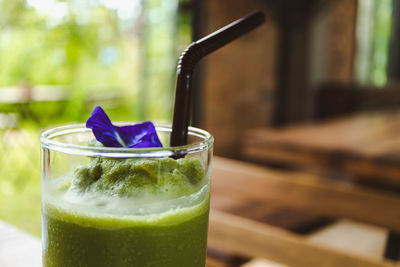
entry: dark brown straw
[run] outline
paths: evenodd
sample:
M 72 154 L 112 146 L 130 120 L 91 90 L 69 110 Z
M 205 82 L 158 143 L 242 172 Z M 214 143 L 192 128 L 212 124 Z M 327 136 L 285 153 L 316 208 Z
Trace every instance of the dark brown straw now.
M 265 17 L 263 13 L 258 11 L 237 20 L 226 26 L 189 45 L 182 54 L 179 60 L 177 68 L 177 76 L 174 111 L 172 130 L 170 141 L 170 146 L 179 146 L 187 144 L 187 136 L 191 113 L 192 84 L 192 80 L 194 68 L 197 62 L 205 56 L 238 38 L 264 23 Z

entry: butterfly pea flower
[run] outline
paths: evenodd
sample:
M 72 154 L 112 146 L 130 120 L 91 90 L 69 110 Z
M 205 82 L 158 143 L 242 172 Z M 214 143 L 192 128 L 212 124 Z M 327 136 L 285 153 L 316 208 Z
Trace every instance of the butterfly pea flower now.
M 132 125 L 122 126 L 115 126 L 101 107 L 97 106 L 93 111 L 86 123 L 86 127 L 91 129 L 97 141 L 98 141 L 107 147 L 117 147 L 138 148 L 159 147 L 163 147 L 157 135 L 155 127 L 153 123 L 149 121 Z

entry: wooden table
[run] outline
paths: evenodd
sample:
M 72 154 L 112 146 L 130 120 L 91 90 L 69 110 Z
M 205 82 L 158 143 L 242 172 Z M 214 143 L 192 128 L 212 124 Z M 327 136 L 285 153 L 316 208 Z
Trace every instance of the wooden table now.
M 396 194 L 387 194 L 383 191 L 360 187 L 350 187 L 344 183 L 326 180 L 318 176 L 309 174 L 278 171 L 261 166 L 222 158 L 215 157 L 213 165 L 209 235 L 208 267 L 216 267 L 241 266 L 247 267 L 260 266 L 278 266 L 270 261 L 284 264 L 279 266 L 300 266 L 382 267 L 392 267 L 396 266 L 394 262 L 373 257 L 369 254 L 355 255 L 347 251 L 340 251 L 328 246 L 313 242 L 308 236 L 302 235 L 274 226 L 265 223 L 266 216 L 276 207 L 286 207 L 307 213 L 326 216 L 334 218 L 346 218 L 387 228 L 400 230 L 400 197 Z M 29 266 L 40 267 L 40 241 L 0 223 L 0 266 L 8 267 L 25 266 L 23 262 L 29 262 Z M 7 263 L 20 261 L 22 265 L 11 265 Z M 232 265 L 232 259 L 236 259 L 236 265 Z M 24 253 L 24 258 L 19 257 L 19 253 Z M 258 259 L 260 258 L 268 259 L 269 261 Z M 16 253 L 7 253 L 12 250 Z
M 278 205 L 288 207 L 312 214 L 317 214 L 335 218 L 346 218 L 377 225 L 400 231 L 400 195 L 360 186 L 351 186 L 347 183 L 329 180 L 316 175 L 272 170 L 258 165 L 216 157 L 214 162 L 212 186 L 212 194 L 209 239 L 209 246 L 226 250 L 250 257 L 262 257 L 291 266 L 394 266 L 393 262 L 386 260 L 378 260 L 367 257 L 361 257 L 310 243 L 306 237 L 280 228 L 265 224 L 263 219 L 272 205 Z
M 243 138 L 242 151 L 243 159 L 261 163 L 274 163 L 314 171 L 339 178 L 355 179 L 367 184 L 400 189 L 400 110 L 394 110 L 369 113 L 365 113 L 325 122 L 303 124 L 280 129 L 261 128 L 248 131 Z

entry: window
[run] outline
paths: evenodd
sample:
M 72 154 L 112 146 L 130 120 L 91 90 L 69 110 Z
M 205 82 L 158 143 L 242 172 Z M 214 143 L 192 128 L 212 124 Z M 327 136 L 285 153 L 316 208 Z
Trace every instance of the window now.
M 113 121 L 121 120 L 140 121 L 147 120 L 171 122 L 177 57 L 191 40 L 190 13 L 187 8 L 181 12 L 178 0 L 70 0 L 66 1 L 48 0 L 0 0 L 0 152 L 0 202 L 3 209 L 0 213 L 0 220 L 4 220 L 38 236 L 40 235 L 40 187 L 39 142 L 38 137 L 41 127 L 78 121 L 84 122 L 96 104 L 100 104 L 106 109 Z
M 392 18 L 393 0 L 358 0 L 358 7 L 357 34 L 357 43 L 355 67 L 356 81 L 364 85 L 384 86 L 387 81 L 387 71 L 389 48 Z

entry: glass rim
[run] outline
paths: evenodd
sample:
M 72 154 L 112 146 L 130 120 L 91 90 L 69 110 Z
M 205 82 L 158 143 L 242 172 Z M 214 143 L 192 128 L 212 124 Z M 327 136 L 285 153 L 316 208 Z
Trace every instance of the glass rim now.
M 67 154 L 87 156 L 102 157 L 124 158 L 135 157 L 147 158 L 156 157 L 170 157 L 176 155 L 181 155 L 190 154 L 203 151 L 212 148 L 214 139 L 212 135 L 206 131 L 195 127 L 188 127 L 188 136 L 193 136 L 201 138 L 201 141 L 181 146 L 171 147 L 130 148 L 122 147 L 103 147 L 87 146 L 74 144 L 70 144 L 53 140 L 54 138 L 70 134 L 91 132 L 92 130 L 86 127 L 85 123 L 80 123 L 78 124 L 70 124 L 53 128 L 43 131 L 40 135 L 40 140 L 41 148 L 47 148 L 47 149 Z M 171 125 L 162 123 L 155 123 L 156 130 L 171 133 L 172 129 Z M 135 124 L 131 122 L 116 122 L 115 125 L 120 125 Z

